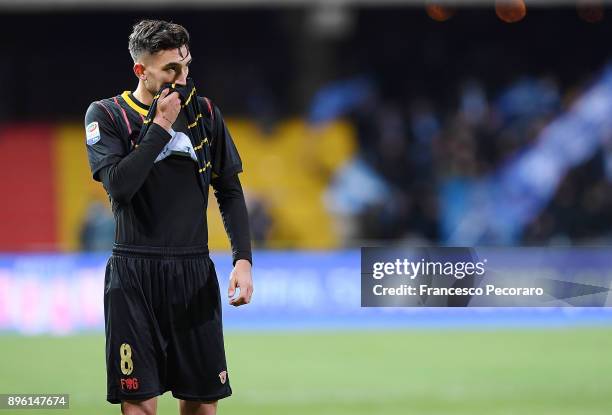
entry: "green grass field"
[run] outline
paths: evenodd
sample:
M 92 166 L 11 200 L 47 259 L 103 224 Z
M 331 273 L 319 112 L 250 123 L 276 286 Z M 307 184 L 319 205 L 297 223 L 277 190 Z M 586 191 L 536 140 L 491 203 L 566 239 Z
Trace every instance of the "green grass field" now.
M 612 328 L 591 328 L 587 329 L 546 329 L 483 331 L 448 330 L 440 331 L 385 331 L 335 332 L 229 333 L 226 337 L 229 368 L 234 395 L 220 402 L 219 414 L 306 415 L 370 414 L 553 415 L 612 415 Z M 104 338 L 97 334 L 66 337 L 21 337 L 10 335 L 0 336 L 0 393 L 34 393 L 43 392 L 70 393 L 71 409 L 66 411 L 52 410 L 0 410 L 0 415 L 33 413 L 70 414 L 120 414 L 119 406 L 105 403 Z M 159 401 L 159 414 L 176 414 L 178 405 L 167 392 Z

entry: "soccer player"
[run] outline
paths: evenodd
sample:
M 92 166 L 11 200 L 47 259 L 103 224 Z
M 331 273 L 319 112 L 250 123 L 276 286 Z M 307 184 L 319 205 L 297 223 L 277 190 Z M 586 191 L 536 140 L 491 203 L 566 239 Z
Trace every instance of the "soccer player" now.
M 156 414 L 157 396 L 169 390 L 178 399 L 181 414 L 215 414 L 218 400 L 232 394 L 225 356 L 222 328 L 220 292 L 216 272 L 208 253 L 206 211 L 210 184 L 213 188 L 232 247 L 233 266 L 229 286 L 229 301 L 234 307 L 250 303 L 253 287 L 251 271 L 252 262 L 248 216 L 238 173 L 242 171 L 242 162 L 219 109 L 209 99 L 197 95 L 192 79 L 188 75 L 191 59 L 188 31 L 180 25 L 158 20 L 144 20 L 135 25 L 129 39 L 129 50 L 134 62 L 133 71 L 138 79 L 137 90 L 94 102 L 87 109 L 85 118 L 87 150 L 93 178 L 102 183 L 109 196 L 116 223 L 113 251 L 106 268 L 104 299 L 107 378 L 107 401 L 120 405 L 123 414 Z

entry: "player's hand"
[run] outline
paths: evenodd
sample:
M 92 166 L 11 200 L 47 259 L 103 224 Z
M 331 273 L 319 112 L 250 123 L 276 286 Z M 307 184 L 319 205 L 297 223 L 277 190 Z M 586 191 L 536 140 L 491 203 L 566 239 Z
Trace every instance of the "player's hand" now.
M 235 307 L 250 303 L 253 292 L 253 286 L 251 269 L 251 265 L 249 261 L 244 259 L 239 259 L 236 263 L 233 270 L 230 275 L 230 279 L 228 293 L 230 299 L 229 303 Z M 239 288 L 240 293 L 237 297 L 233 298 L 236 292 L 236 288 Z
M 169 131 L 177 118 L 181 108 L 181 101 L 178 92 L 169 93 L 170 89 L 166 87 L 160 94 L 157 104 L 156 114 L 153 121 L 168 131 Z

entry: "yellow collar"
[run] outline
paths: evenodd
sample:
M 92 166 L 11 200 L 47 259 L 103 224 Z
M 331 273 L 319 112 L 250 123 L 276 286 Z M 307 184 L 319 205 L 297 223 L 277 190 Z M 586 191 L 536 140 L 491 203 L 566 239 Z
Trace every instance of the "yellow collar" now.
M 148 110 L 139 105 L 133 100 L 130 97 L 130 91 L 124 91 L 121 96 L 129 106 L 140 114 L 144 116 L 148 115 Z

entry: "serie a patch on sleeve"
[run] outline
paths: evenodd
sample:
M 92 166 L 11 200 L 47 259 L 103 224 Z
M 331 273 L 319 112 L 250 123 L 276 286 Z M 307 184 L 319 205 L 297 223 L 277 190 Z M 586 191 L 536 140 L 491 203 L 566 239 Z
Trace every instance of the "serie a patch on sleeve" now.
M 94 121 L 86 126 L 86 141 L 88 145 L 92 145 L 98 142 L 101 138 L 100 133 L 98 122 Z

